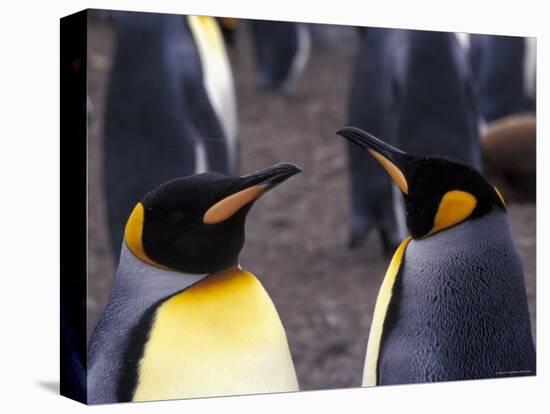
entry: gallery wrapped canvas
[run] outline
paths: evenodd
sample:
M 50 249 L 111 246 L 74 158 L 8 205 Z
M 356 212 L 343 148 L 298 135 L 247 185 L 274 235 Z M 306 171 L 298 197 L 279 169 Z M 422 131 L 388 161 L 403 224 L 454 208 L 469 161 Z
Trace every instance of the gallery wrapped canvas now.
M 336 25 L 127 11 L 87 10 L 61 18 L 61 394 L 84 403 L 97 404 L 436 382 L 536 375 L 535 324 L 535 229 L 536 135 L 535 38 Z

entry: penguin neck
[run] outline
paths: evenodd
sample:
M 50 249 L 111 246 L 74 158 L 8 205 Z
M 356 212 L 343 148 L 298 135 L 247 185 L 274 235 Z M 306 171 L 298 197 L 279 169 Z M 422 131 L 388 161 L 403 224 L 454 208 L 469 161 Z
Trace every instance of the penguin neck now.
M 160 267 L 144 262 L 130 251 L 123 241 L 119 263 L 119 267 L 115 276 L 115 283 L 122 283 L 126 285 L 130 285 L 138 289 L 141 287 L 149 288 L 151 283 L 170 289 L 177 288 L 184 289 L 196 283 L 209 276 L 228 273 L 232 273 L 244 270 L 237 260 L 236 264 L 230 266 L 224 269 L 208 273 L 191 273 Z
M 470 248 L 474 245 L 493 243 L 500 239 L 513 239 L 506 212 L 500 209 L 495 209 L 480 217 L 469 219 L 461 223 L 425 238 L 417 239 L 413 239 L 412 244 L 418 244 L 433 245 L 434 249 L 438 245 L 442 245 L 446 248 L 451 249 L 460 249 L 464 247 Z
M 131 286 L 134 291 L 133 295 L 139 295 L 141 293 L 159 292 L 162 294 L 172 294 L 178 291 L 186 288 L 208 276 L 210 273 L 193 274 L 162 268 L 146 263 L 134 255 L 123 241 L 118 269 L 115 276 L 114 285 Z

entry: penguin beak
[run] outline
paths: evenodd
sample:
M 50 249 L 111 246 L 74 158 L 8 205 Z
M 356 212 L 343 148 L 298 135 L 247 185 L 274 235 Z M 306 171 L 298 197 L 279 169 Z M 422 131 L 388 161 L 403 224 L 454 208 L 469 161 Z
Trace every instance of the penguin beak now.
M 302 171 L 298 166 L 290 163 L 280 163 L 273 166 L 255 173 L 240 177 L 241 181 L 237 191 L 217 202 L 207 210 L 203 217 L 204 224 L 215 224 L 225 221 L 246 205 L 256 200 L 263 194 L 286 180 L 292 176 Z
M 402 151 L 382 141 L 368 133 L 358 128 L 352 127 L 345 127 L 336 132 L 337 134 L 347 139 L 370 153 L 384 168 L 392 179 L 404 194 L 408 194 L 408 183 L 406 177 L 400 164 L 403 164 L 408 155 Z

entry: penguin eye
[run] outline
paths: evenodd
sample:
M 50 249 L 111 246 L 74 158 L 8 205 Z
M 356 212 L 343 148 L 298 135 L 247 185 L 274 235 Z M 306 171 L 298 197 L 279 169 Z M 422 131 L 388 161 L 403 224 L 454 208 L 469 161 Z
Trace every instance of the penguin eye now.
M 184 216 L 184 213 L 180 210 L 173 210 L 168 213 L 168 221 L 172 223 L 176 223 L 182 220 Z

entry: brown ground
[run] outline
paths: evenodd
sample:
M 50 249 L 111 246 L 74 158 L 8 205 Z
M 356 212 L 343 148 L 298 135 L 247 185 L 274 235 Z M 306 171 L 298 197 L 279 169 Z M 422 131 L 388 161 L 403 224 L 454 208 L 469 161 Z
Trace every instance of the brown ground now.
M 240 31 L 237 46 L 231 53 L 238 103 L 243 174 L 282 161 L 296 162 L 305 171 L 261 199 L 251 211 L 247 224 L 247 240 L 240 263 L 259 277 L 270 294 L 283 320 L 302 389 L 337 388 L 360 385 L 366 342 L 377 292 L 388 263 L 382 256 L 379 240 L 373 235 L 362 249 L 351 251 L 347 249 L 348 182 L 344 141 L 335 135 L 335 131 L 345 124 L 348 91 L 352 65 L 355 37 L 352 29 L 329 27 L 321 33 L 318 29 L 312 56 L 294 94 L 290 96 L 260 94 L 255 87 L 249 40 L 245 31 Z M 108 25 L 95 23 L 90 26 L 89 95 L 92 106 L 89 129 L 89 238 L 89 308 L 88 333 L 93 328 L 105 304 L 114 269 L 109 250 L 101 176 L 102 124 L 103 101 L 110 62 L 112 35 Z M 533 329 L 535 317 L 535 204 L 511 204 L 509 210 L 511 223 L 524 264 Z

